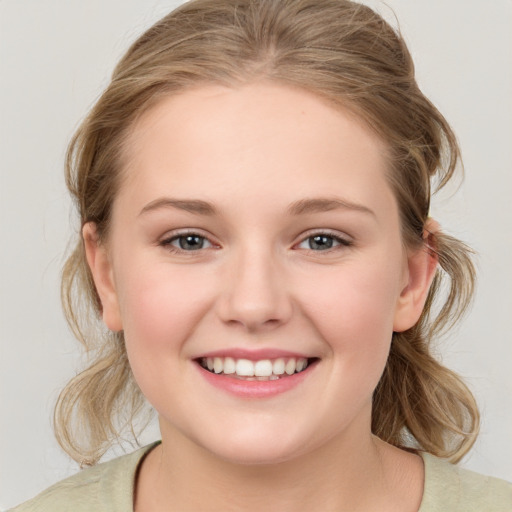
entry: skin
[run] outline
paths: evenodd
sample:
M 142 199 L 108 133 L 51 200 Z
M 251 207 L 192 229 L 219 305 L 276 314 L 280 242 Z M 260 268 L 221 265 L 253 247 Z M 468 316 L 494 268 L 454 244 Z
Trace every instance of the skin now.
M 371 434 L 371 397 L 384 369 L 393 331 L 409 329 L 419 318 L 437 263 L 424 249 L 412 251 L 403 247 L 397 204 L 387 180 L 386 146 L 352 114 L 332 108 L 311 93 L 272 83 L 256 83 L 237 88 L 205 85 L 165 99 L 145 113 L 132 128 L 125 153 L 122 184 L 115 199 L 108 241 L 100 245 L 93 223 L 83 226 L 87 256 L 102 303 L 104 323 L 112 330 L 124 330 L 130 364 L 141 390 L 159 413 L 162 442 L 143 462 L 137 481 L 135 510 L 346 510 L 417 511 L 423 490 L 423 466 L 419 457 L 383 443 Z M 194 359 L 209 351 L 238 349 L 285 349 L 319 359 L 301 385 L 270 399 L 243 399 L 213 388 L 202 376 Z M 290 205 L 313 198 L 341 201 L 347 204 L 290 213 Z M 185 231 L 204 236 L 201 250 L 180 250 L 177 236 Z M 161 199 L 207 201 L 216 214 L 179 203 L 162 205 Z M 324 233 L 334 245 L 325 251 L 311 246 L 311 236 Z

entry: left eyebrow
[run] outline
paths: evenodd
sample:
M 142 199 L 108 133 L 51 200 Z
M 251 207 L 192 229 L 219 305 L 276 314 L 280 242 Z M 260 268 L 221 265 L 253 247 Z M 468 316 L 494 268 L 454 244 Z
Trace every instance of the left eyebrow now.
M 357 211 L 371 215 L 375 217 L 375 213 L 369 208 L 360 204 L 337 198 L 306 198 L 292 203 L 288 208 L 288 213 L 291 215 L 297 215 L 330 211 L 336 209 L 345 209 Z
M 150 202 L 143 208 L 139 214 L 139 216 L 150 211 L 168 208 L 173 208 L 182 210 L 197 214 L 212 216 L 217 214 L 217 212 L 213 205 L 205 201 L 188 199 L 176 199 L 164 197 Z

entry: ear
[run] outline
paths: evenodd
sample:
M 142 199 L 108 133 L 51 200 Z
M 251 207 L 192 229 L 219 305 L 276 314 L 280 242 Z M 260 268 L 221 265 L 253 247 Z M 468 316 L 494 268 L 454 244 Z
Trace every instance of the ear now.
M 115 287 L 111 262 L 105 245 L 100 242 L 95 223 L 89 222 L 83 225 L 82 234 L 84 242 L 87 261 L 92 274 L 95 286 L 101 302 L 103 321 L 110 330 L 115 331 L 122 331 L 122 324 L 118 298 Z
M 419 319 L 423 310 L 429 290 L 437 269 L 438 261 L 438 257 L 435 248 L 435 234 L 439 231 L 440 227 L 438 223 L 432 219 L 428 219 L 424 229 L 423 240 L 423 244 L 419 248 L 409 252 L 407 256 L 406 281 L 398 300 L 395 314 L 393 328 L 394 332 L 402 332 L 414 326 Z

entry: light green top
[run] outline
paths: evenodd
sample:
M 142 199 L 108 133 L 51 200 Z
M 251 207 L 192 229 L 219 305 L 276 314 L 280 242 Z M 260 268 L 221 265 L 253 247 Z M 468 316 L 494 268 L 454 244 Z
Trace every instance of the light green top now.
M 133 512 L 133 496 L 136 471 L 143 458 L 156 444 L 155 443 L 129 454 L 85 470 L 52 486 L 33 499 L 15 508 L 10 512 Z M 512 512 L 512 484 L 500 479 L 485 476 L 460 468 L 429 454 L 421 453 L 425 467 L 424 495 L 418 512 Z

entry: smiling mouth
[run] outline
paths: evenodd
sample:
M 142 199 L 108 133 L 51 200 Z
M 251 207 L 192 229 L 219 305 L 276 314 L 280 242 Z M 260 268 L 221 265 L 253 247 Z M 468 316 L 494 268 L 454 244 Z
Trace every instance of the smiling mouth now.
M 201 367 L 213 374 L 222 375 L 236 379 L 251 381 L 269 381 L 282 379 L 304 371 L 317 359 L 315 358 L 287 358 L 265 359 L 254 361 L 242 358 L 238 359 L 230 357 L 204 357 L 197 360 Z

